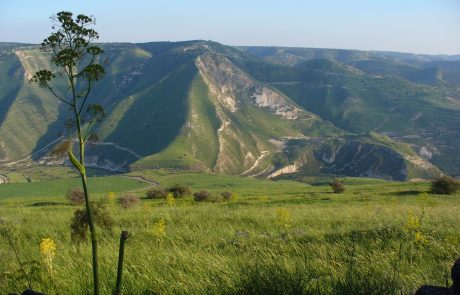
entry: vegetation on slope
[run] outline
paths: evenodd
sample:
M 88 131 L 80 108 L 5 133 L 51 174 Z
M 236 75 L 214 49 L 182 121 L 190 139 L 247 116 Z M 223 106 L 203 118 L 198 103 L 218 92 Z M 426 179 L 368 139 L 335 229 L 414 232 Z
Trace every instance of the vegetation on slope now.
M 142 176 L 159 182 L 163 188 L 179 183 L 192 187 L 193 191 L 207 190 L 216 195 L 226 190 L 239 194 L 237 201 L 212 203 L 193 203 L 192 197 L 177 199 L 173 205 L 162 199 L 150 200 L 142 199 L 140 204 L 130 209 L 124 209 L 102 192 L 117 184 L 120 189 L 118 196 L 133 188 L 119 179 L 101 179 L 110 185 L 99 189 L 97 196 L 106 202 L 107 209 L 114 218 L 114 231 L 123 226 L 134 233 L 126 245 L 124 291 L 128 293 L 201 294 L 275 294 L 282 290 L 287 294 L 410 294 L 422 284 L 445 285 L 445 270 L 451 266 L 458 253 L 460 237 L 456 229 L 458 222 L 458 194 L 450 196 L 428 195 L 429 183 L 412 183 L 390 182 L 366 179 L 342 179 L 346 191 L 335 195 L 327 184 L 312 186 L 290 181 L 273 182 L 238 177 L 162 171 L 146 171 Z M 78 246 L 71 243 L 69 223 L 75 206 L 65 204 L 65 189 L 34 197 L 35 184 L 20 184 L 23 194 L 5 199 L 5 192 L 0 192 L 0 213 L 3 225 L 7 223 L 13 226 L 21 259 L 37 262 L 31 285 L 36 289 L 45 292 L 79 293 L 87 290 L 88 282 L 86 274 L 90 267 L 85 262 L 90 254 L 84 245 Z M 25 289 L 25 281 L 14 276 L 18 270 L 11 248 L 5 243 L 0 243 L 0 249 L 6 258 L 0 261 L 0 290 L 5 293 Z M 115 250 L 118 246 L 118 238 L 105 231 L 101 241 L 101 262 L 104 269 L 112 269 L 116 262 Z M 40 240 L 51 238 L 56 244 L 55 256 L 52 261 L 53 274 L 51 279 L 39 251 Z M 114 282 L 113 273 L 104 272 L 101 279 L 103 292 L 110 292 Z M 145 190 L 133 194 L 144 195 Z M 50 182 L 49 187 L 59 187 Z

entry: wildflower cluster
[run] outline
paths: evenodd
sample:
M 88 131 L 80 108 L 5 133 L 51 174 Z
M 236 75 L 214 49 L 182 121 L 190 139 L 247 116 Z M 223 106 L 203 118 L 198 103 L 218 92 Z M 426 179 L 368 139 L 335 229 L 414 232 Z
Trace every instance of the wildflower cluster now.
M 427 237 L 422 233 L 421 228 L 421 222 L 420 218 L 412 213 L 409 213 L 405 227 L 407 233 L 412 237 L 414 242 L 417 244 L 424 244 L 428 242 Z
M 233 203 L 237 203 L 239 198 L 239 195 L 236 193 L 232 193 L 230 198 L 230 202 Z
M 171 206 L 175 206 L 176 204 L 176 200 L 173 195 L 172 193 L 168 193 L 166 196 L 165 201 L 167 205 Z
M 291 219 L 291 214 L 287 209 L 283 208 L 278 208 L 276 212 L 276 223 L 280 226 L 285 229 L 288 229 L 291 225 L 292 217 Z
M 116 200 L 116 196 L 114 192 L 109 192 L 107 195 L 107 200 L 109 204 L 114 204 Z
M 166 223 L 165 219 L 161 218 L 160 220 L 153 225 L 153 232 L 154 236 L 158 238 L 162 238 L 166 236 Z
M 42 255 L 43 261 L 50 275 L 51 276 L 52 276 L 53 270 L 53 260 L 55 255 L 56 249 L 56 245 L 53 239 L 51 238 L 44 238 L 41 240 L 40 247 L 40 254 Z

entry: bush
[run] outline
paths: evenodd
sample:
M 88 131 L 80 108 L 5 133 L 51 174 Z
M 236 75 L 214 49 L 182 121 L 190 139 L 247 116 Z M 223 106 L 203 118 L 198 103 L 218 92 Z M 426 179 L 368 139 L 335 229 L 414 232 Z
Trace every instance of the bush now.
M 189 187 L 178 184 L 176 184 L 168 190 L 171 192 L 175 198 L 179 198 L 189 196 L 191 195 L 191 191 Z
M 332 182 L 329 183 L 329 184 L 332 189 L 334 193 L 341 193 L 345 191 L 345 188 L 342 182 L 338 179 L 334 178 Z
M 74 212 L 74 216 L 71 220 L 71 238 L 72 242 L 78 244 L 87 240 L 87 233 L 89 224 L 87 212 L 85 207 L 85 209 L 78 209 Z M 96 203 L 92 203 L 92 216 L 95 224 L 111 234 L 114 232 L 112 230 L 114 222 L 108 211 L 107 211 L 105 206 L 101 201 Z
M 451 177 L 447 176 L 442 176 L 432 181 L 431 186 L 431 192 L 435 194 L 453 194 L 460 188 L 460 184 L 458 181 Z
M 230 192 L 226 191 L 227 192 L 222 192 L 221 195 L 224 201 L 230 201 L 232 199 L 232 195 L 234 195 Z
M 66 195 L 66 197 L 72 205 L 81 205 L 83 204 L 85 200 L 84 193 L 80 188 L 76 188 L 69 190 Z
M 119 197 L 119 201 L 122 208 L 127 209 L 131 208 L 137 205 L 140 201 L 139 197 L 136 196 L 131 194 L 127 194 Z
M 195 192 L 193 195 L 195 201 L 198 202 L 215 202 L 219 200 L 208 191 L 202 190 L 203 191 Z
M 168 191 L 164 189 L 157 188 L 153 188 L 149 190 L 148 190 L 146 194 L 148 199 L 159 199 L 166 198 Z
M 231 192 L 225 191 L 227 192 L 222 192 L 221 194 L 223 201 L 232 203 L 236 203 L 237 202 L 239 197 L 237 193 Z

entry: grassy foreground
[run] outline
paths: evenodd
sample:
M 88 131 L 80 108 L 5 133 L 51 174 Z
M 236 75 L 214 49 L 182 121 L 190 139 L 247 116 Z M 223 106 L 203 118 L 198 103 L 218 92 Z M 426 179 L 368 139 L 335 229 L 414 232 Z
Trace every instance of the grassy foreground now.
M 346 179 L 346 193 L 333 194 L 327 185 L 313 186 L 291 181 L 263 181 L 238 177 L 149 171 L 142 174 L 148 179 L 158 181 L 163 187 L 178 183 L 190 186 L 194 192 L 205 188 L 217 195 L 226 190 L 239 194 L 237 201 L 213 203 L 194 203 L 191 198 L 177 199 L 175 206 L 162 200 L 143 200 L 136 208 L 123 209 L 116 203 L 107 202 L 107 207 L 115 221 L 114 233 L 101 232 L 100 253 L 102 294 L 111 294 L 115 281 L 119 234 L 123 228 L 133 233 L 127 243 L 125 257 L 124 288 L 126 294 L 411 294 L 420 285 L 429 283 L 444 286 L 452 263 L 459 256 L 460 234 L 460 195 L 438 196 L 423 194 L 430 186 L 426 183 L 400 183 L 360 179 Z M 32 277 L 32 288 L 50 294 L 87 294 L 91 288 L 90 247 L 86 243 L 76 247 L 70 240 L 70 220 L 77 207 L 68 205 L 63 196 L 67 188 L 49 182 L 0 186 L 0 220 L 14 226 L 21 261 L 36 261 Z M 27 278 L 21 276 L 14 252 L 2 236 L 0 242 L 0 293 L 24 290 L 27 286 Z M 121 177 L 90 178 L 96 198 L 105 199 L 106 191 L 116 191 L 118 196 L 124 191 L 132 191 L 142 197 L 146 192 L 138 189 L 149 185 Z M 40 252 L 39 245 L 42 238 L 52 238 L 56 244 L 56 250 L 50 266 Z M 38 184 L 43 185 L 42 194 L 37 194 Z M 74 180 L 56 180 L 66 183 Z

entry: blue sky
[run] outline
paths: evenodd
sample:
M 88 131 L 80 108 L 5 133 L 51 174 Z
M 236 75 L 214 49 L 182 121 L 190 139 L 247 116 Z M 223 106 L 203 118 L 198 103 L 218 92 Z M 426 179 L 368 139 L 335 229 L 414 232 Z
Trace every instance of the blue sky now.
M 51 32 L 50 16 L 61 10 L 66 10 L 95 16 L 97 20 L 96 30 L 101 34 L 101 41 L 145 42 L 154 41 L 172 41 L 198 39 L 211 40 L 230 45 L 263 45 L 380 50 L 438 54 L 460 54 L 460 0 L 272 0 L 234 0 L 230 1 L 192 0 L 175 1 L 169 0 L 0 0 L 0 41 L 14 41 L 38 43 Z

